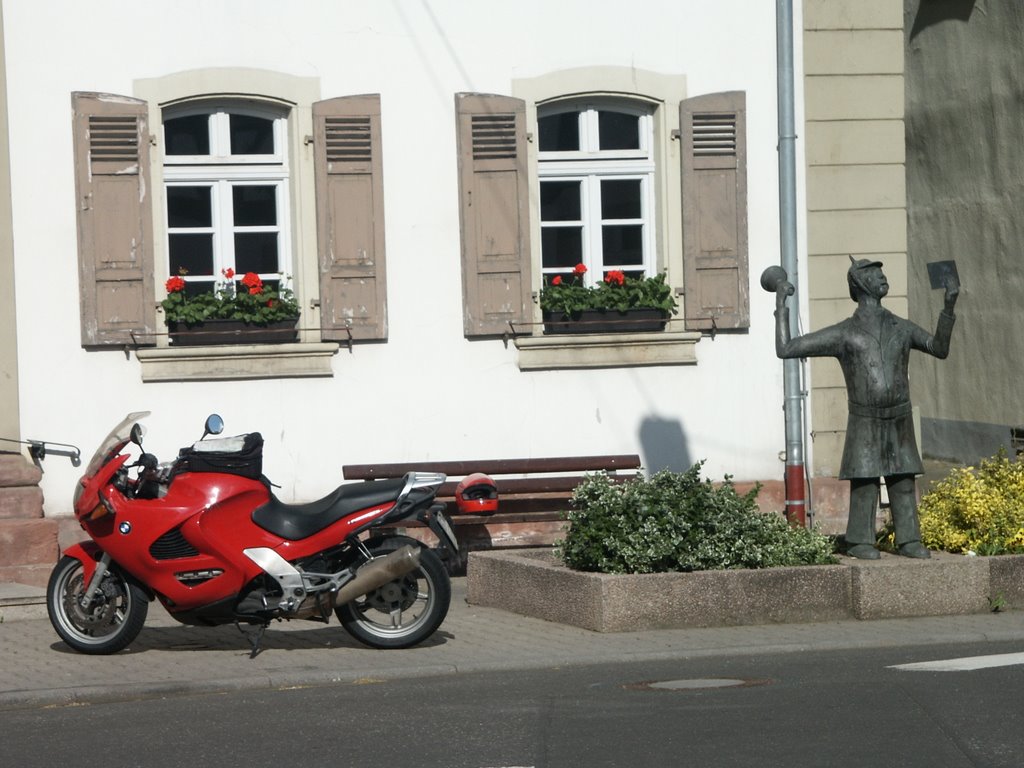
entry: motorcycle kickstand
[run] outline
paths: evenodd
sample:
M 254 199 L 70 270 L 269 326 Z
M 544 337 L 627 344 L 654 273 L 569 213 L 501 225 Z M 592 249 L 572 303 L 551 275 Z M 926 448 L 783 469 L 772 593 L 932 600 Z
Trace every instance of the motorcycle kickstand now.
M 249 632 L 243 629 L 239 621 L 235 621 L 235 626 L 247 640 L 251 647 L 250 659 L 254 659 L 262 650 L 261 645 L 264 634 L 270 622 L 262 622 L 255 631 Z

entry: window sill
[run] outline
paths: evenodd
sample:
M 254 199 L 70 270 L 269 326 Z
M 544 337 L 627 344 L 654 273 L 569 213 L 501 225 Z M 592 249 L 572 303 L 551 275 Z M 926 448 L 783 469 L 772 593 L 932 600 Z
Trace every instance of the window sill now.
M 695 346 L 702 336 L 699 332 L 662 331 L 650 333 L 622 333 L 519 336 L 513 340 L 519 352 L 519 370 L 547 370 L 676 365 L 691 365 L 697 362 Z
M 143 382 L 187 381 L 192 380 L 237 380 L 246 379 L 333 376 L 331 359 L 338 351 L 340 345 L 330 342 L 315 343 L 263 344 L 210 346 L 138 348 L 135 355 L 141 364 Z

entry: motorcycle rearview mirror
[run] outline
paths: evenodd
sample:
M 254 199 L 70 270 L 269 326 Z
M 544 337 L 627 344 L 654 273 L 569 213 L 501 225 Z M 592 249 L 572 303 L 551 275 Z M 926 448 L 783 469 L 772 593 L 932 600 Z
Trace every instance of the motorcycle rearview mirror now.
M 217 414 L 210 414 L 205 422 L 204 433 L 201 439 L 205 439 L 206 436 L 211 435 L 218 435 L 222 433 L 224 428 L 224 422 L 222 417 Z
M 142 448 L 142 441 L 145 434 L 145 430 L 143 426 L 137 423 L 132 425 L 130 433 L 130 438 L 131 442 Z

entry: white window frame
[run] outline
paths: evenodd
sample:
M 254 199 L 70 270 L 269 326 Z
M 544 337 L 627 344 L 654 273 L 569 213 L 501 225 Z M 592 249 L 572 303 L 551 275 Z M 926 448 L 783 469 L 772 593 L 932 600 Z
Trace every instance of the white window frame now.
M 289 165 L 287 218 L 282 220 L 288 228 L 283 238 L 291 258 L 291 286 L 299 297 L 306 297 L 300 321 L 300 344 L 234 345 L 226 347 L 171 347 L 163 336 L 156 347 L 136 349 L 144 382 L 325 376 L 334 376 L 332 360 L 338 349 L 338 343 L 319 340 L 320 311 L 318 303 L 309 300 L 319 292 L 319 267 L 316 255 L 316 215 L 313 155 L 305 149 L 305 138 L 314 134 L 312 106 L 322 98 L 319 78 L 298 76 L 260 69 L 221 67 L 190 70 L 134 81 L 132 95 L 147 102 L 154 136 L 162 136 L 163 113 L 183 114 L 186 108 L 220 103 L 272 110 L 288 118 L 281 125 L 284 135 L 279 147 L 282 161 Z M 166 227 L 165 174 L 174 164 L 166 163 L 161 140 L 157 138 L 157 147 L 150 155 L 150 178 L 153 192 L 154 264 L 159 273 L 168 271 Z M 155 281 L 157 305 L 165 295 L 161 279 Z
M 208 186 L 211 190 L 212 228 L 171 228 L 165 203 L 162 213 L 165 244 L 169 256 L 171 234 L 206 233 L 213 231 L 213 275 L 184 275 L 186 282 L 218 282 L 226 269 L 237 271 L 233 238 L 236 232 L 276 232 L 278 241 L 278 271 L 258 273 L 261 279 L 279 281 L 282 286 L 289 287 L 292 273 L 291 235 L 290 174 L 286 144 L 288 116 L 286 111 L 260 107 L 227 100 L 164 110 L 163 120 L 202 114 L 210 115 L 210 155 L 163 155 L 163 181 L 165 189 L 177 186 Z M 277 212 L 276 226 L 237 227 L 227 221 L 233 209 L 232 191 L 235 186 L 274 186 Z M 275 152 L 269 155 L 230 155 L 230 151 L 229 114 L 240 114 L 272 120 Z
M 538 168 L 537 114 L 559 104 L 608 98 L 645 107 L 651 111 L 653 130 L 651 154 L 657 168 L 649 202 L 652 207 L 653 236 L 656 252 L 651 256 L 657 272 L 666 272 L 668 283 L 681 294 L 683 280 L 680 165 L 678 154 L 679 102 L 688 92 L 686 75 L 657 73 L 633 67 L 597 66 L 553 71 L 530 78 L 517 78 L 512 80 L 512 95 L 525 101 L 527 125 L 535 137 L 527 144 L 530 181 L 532 284 L 535 299 L 542 288 Z M 514 343 L 519 352 L 518 367 L 524 371 L 660 365 L 696 365 L 695 347 L 702 334 L 683 330 L 681 320 L 675 317 L 661 333 L 579 334 L 568 336 L 536 334 L 515 336 Z M 539 306 L 535 307 L 535 320 L 541 321 Z
M 258 165 L 287 164 L 287 154 L 285 150 L 287 130 L 287 115 L 280 111 L 244 102 L 218 101 L 183 107 L 173 107 L 165 110 L 163 121 L 199 115 L 209 115 L 209 143 L 211 151 L 209 155 L 174 155 L 164 154 L 164 165 L 243 165 L 247 164 Z M 268 155 L 230 155 L 230 113 L 265 119 L 272 121 L 275 152 Z
M 547 181 L 579 181 L 581 185 L 581 222 L 540 222 L 540 229 L 583 225 L 582 262 L 588 269 L 583 284 L 592 285 L 600 281 L 608 270 L 641 271 L 648 277 L 656 273 L 655 231 L 657 226 L 654 199 L 656 164 L 653 148 L 653 109 L 646 104 L 640 106 L 625 99 L 589 99 L 560 102 L 538 108 L 538 119 L 552 115 L 575 111 L 579 116 L 579 151 L 537 151 L 537 170 L 538 186 Z M 639 179 L 641 183 L 641 218 L 634 220 L 608 220 L 620 223 L 641 224 L 643 256 L 641 265 L 622 265 L 606 262 L 603 255 L 602 227 L 606 223 L 601 216 L 600 181 L 609 179 Z M 635 115 L 639 122 L 639 150 L 601 150 L 598 145 L 598 113 L 601 109 Z M 541 273 L 544 278 L 558 274 L 571 274 L 573 268 L 544 266 L 542 252 L 540 258 Z

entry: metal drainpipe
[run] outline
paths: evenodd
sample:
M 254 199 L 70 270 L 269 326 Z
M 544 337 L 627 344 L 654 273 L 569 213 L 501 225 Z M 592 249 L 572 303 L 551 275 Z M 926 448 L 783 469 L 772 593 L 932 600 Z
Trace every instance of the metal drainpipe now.
M 777 0 L 777 77 L 780 230 L 781 263 L 796 291 L 789 303 L 790 333 L 795 337 L 798 333 L 799 295 L 797 247 L 795 143 L 793 27 L 792 0 Z M 784 364 L 784 403 L 786 450 L 785 474 L 786 518 L 793 525 L 806 526 L 806 508 L 801 379 L 799 359 L 785 359 Z

